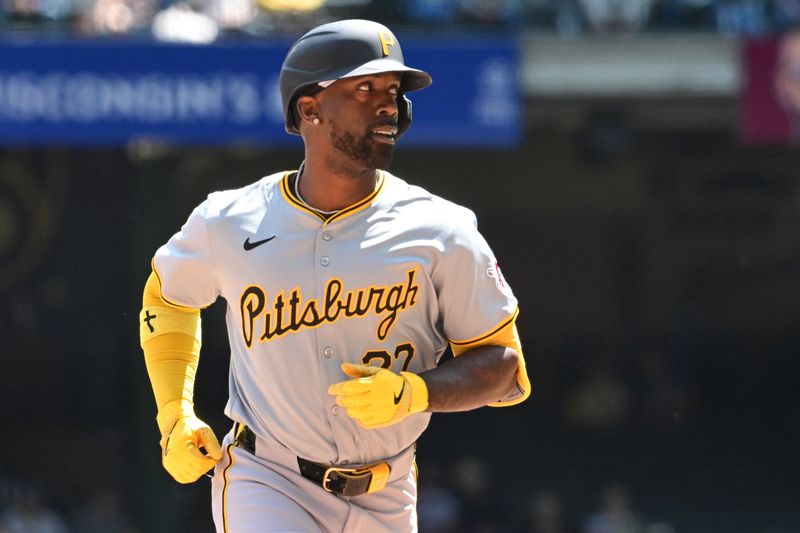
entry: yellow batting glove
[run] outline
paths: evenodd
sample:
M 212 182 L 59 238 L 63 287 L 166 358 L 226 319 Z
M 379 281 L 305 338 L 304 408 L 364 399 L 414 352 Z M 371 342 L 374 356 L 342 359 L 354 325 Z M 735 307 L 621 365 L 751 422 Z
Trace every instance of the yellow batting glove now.
M 424 411 L 428 406 L 428 391 L 424 380 L 416 374 L 409 372 L 396 373 L 379 367 L 342 363 L 341 370 L 352 379 L 331 385 L 328 390 L 329 394 L 336 396 L 337 404 L 347 409 L 347 414 L 364 427 L 371 429 L 379 428 L 391 425 L 401 420 L 410 414 Z
M 180 413 L 165 421 L 163 426 L 164 430 L 160 442 L 162 453 L 162 464 L 169 474 L 178 482 L 184 484 L 193 482 L 216 465 L 222 458 L 222 451 L 218 440 L 210 427 L 192 413 Z M 200 449 L 204 447 L 205 453 Z

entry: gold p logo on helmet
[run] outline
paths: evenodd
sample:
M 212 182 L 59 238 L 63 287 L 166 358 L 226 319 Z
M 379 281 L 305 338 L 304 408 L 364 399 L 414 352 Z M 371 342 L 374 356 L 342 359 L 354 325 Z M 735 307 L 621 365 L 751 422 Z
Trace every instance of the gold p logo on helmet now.
M 383 56 L 385 57 L 389 55 L 389 47 L 396 44 L 394 37 L 391 33 L 387 32 L 378 32 L 379 38 L 382 45 Z

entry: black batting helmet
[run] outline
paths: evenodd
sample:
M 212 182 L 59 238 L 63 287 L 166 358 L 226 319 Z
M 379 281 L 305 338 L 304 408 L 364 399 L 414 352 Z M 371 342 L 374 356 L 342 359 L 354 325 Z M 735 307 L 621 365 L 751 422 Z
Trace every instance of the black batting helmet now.
M 384 25 L 371 21 L 354 19 L 328 23 L 312 29 L 295 42 L 288 52 L 280 72 L 279 82 L 287 133 L 300 134 L 295 104 L 299 97 L 319 87 L 320 82 L 387 72 L 397 72 L 402 74 L 400 90 L 397 100 L 398 112 L 398 138 L 408 127 L 411 120 L 411 103 L 404 93 L 424 88 L 431 84 L 431 76 L 426 72 L 405 66 L 399 42 L 392 32 Z

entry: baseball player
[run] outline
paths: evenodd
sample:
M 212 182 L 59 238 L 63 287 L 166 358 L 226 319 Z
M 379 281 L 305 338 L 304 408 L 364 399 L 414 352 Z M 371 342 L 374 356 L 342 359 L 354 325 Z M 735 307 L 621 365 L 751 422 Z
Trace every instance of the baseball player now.
M 288 52 L 279 77 L 287 132 L 303 136 L 306 157 L 297 170 L 278 172 L 241 189 L 213 193 L 194 210 L 181 230 L 156 252 L 144 293 L 140 322 L 141 343 L 157 404 L 163 466 L 179 483 L 193 482 L 213 467 L 212 494 L 214 520 L 218 533 L 285 532 L 401 532 L 417 530 L 415 444 L 434 412 L 470 410 L 484 405 L 505 406 L 523 401 L 531 391 L 516 329 L 517 301 L 502 276 L 492 251 L 478 232 L 474 214 L 386 172 L 396 142 L 411 123 L 411 104 L 405 94 L 431 84 L 428 73 L 405 66 L 398 38 L 385 26 L 366 20 L 346 20 L 318 26 L 299 39 Z M 235 423 L 220 445 L 211 429 L 193 413 L 193 385 L 201 344 L 200 311 L 221 296 L 227 301 L 227 326 L 231 350 L 227 414 Z M 449 343 L 457 357 L 441 365 L 437 364 Z

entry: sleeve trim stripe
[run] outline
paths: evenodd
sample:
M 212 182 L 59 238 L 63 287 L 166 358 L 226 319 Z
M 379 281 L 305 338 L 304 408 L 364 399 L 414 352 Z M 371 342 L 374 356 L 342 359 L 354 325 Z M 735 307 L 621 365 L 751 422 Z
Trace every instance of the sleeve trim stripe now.
M 199 308 L 190 306 L 179 304 L 172 301 L 166 297 L 163 293 L 163 284 L 161 275 L 158 272 L 155 263 L 155 257 L 151 261 L 151 265 L 152 269 L 156 276 L 158 280 L 159 286 L 159 294 L 164 301 L 166 303 L 172 306 L 183 309 L 188 309 L 195 310 Z
M 461 346 L 477 343 L 492 336 L 506 327 L 515 321 L 519 313 L 519 309 L 516 307 L 511 316 L 503 321 L 497 326 L 485 334 L 469 339 L 457 341 L 448 339 L 448 340 L 452 345 Z

